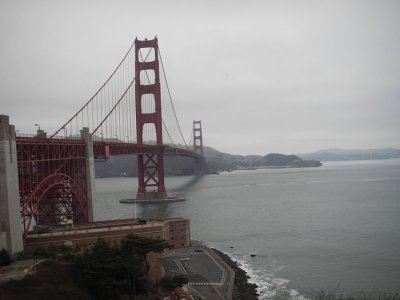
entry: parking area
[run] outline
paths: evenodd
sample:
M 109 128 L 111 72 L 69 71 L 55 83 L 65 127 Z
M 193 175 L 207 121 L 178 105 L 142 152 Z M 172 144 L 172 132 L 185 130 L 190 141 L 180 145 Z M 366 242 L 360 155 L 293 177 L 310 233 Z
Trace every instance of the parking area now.
M 204 247 L 189 247 L 171 250 L 168 256 L 158 258 L 168 275 L 172 276 L 182 274 L 187 277 L 189 282 L 188 285 L 197 291 L 205 299 L 230 299 L 230 283 L 233 271 L 225 264 L 213 253 L 211 253 L 209 249 Z

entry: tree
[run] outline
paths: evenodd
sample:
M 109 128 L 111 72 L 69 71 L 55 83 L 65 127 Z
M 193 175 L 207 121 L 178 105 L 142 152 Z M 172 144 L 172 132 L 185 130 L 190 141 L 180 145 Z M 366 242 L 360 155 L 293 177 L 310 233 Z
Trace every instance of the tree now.
M 168 243 L 164 240 L 156 240 L 148 238 L 136 236 L 131 234 L 126 236 L 125 238 L 121 240 L 121 250 L 127 254 L 135 253 L 144 256 L 148 253 L 152 251 L 156 252 L 160 252 L 169 247 Z
M 121 241 L 121 246 L 111 246 L 101 238 L 91 249 L 76 257 L 73 264 L 73 269 L 80 284 L 87 288 L 97 299 L 118 299 L 133 298 L 148 291 L 148 281 L 147 274 L 149 267 L 146 261 L 146 254 L 151 251 L 161 251 L 168 246 L 167 242 L 138 237 L 133 235 L 129 235 Z
M 73 268 L 79 282 L 93 294 L 98 299 L 119 299 L 123 298 L 123 295 L 130 295 L 129 282 L 129 276 L 127 269 L 137 268 L 142 269 L 142 264 L 139 260 L 135 265 L 132 260 L 127 261 L 121 254 L 118 248 L 109 246 L 104 240 L 99 239 L 97 243 L 93 246 L 92 251 L 88 251 L 77 257 L 74 262 Z M 139 269 L 137 272 L 141 273 L 143 271 Z
M 42 246 L 37 247 L 34 251 L 33 254 L 34 257 L 45 258 L 49 257 L 47 250 Z
M 170 290 L 173 290 L 175 287 L 176 286 L 174 282 L 173 281 L 173 277 L 169 275 L 165 275 L 160 281 L 159 284 L 162 288 Z
M 172 279 L 172 280 L 176 287 L 177 286 L 181 286 L 181 287 L 186 284 L 188 284 L 188 278 L 185 276 L 181 274 L 177 274 L 179 275 L 175 275 Z
M 159 284 L 161 284 L 159 285 L 165 289 L 169 289 L 172 290 L 176 287 L 179 286 L 181 287 L 189 282 L 187 277 L 181 274 L 180 274 L 173 276 L 165 275 L 161 280 Z
M 136 297 L 136 295 L 146 292 L 147 282 L 146 274 L 147 270 L 146 264 L 142 254 L 139 245 L 133 242 L 126 244 L 123 249 L 122 246 L 111 246 L 103 240 L 99 239 L 97 243 L 93 246 L 91 250 L 77 256 L 73 264 L 73 268 L 79 282 L 85 287 L 98 299 L 123 299 Z
M 167 241 L 163 240 L 156 240 L 148 238 L 136 236 L 131 234 L 126 236 L 121 242 L 121 249 L 125 254 L 127 256 L 137 254 L 135 255 L 140 255 L 145 264 L 146 269 L 145 272 L 146 281 L 145 282 L 145 288 L 148 293 L 149 290 L 149 285 L 148 274 L 150 267 L 146 259 L 146 254 L 152 251 L 156 252 L 160 252 L 169 247 Z
M 8 252 L 8 251 L 3 248 L 0 252 L 0 266 L 6 266 L 11 264 L 12 260 Z

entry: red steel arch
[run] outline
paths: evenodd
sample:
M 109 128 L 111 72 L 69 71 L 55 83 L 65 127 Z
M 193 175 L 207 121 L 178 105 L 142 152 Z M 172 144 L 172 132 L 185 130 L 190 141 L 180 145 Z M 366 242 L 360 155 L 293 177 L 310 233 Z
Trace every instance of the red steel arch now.
M 82 140 L 70 140 L 50 139 L 35 137 L 37 138 L 17 138 L 17 149 L 20 204 L 24 232 L 23 234 L 25 238 L 34 220 L 37 225 L 64 224 L 69 216 L 77 223 L 83 223 L 88 222 L 88 207 L 86 177 L 85 145 Z
M 88 221 L 88 216 L 86 196 L 75 180 L 69 175 L 61 173 L 55 173 L 49 175 L 40 182 L 32 192 L 30 196 L 23 202 L 21 208 L 24 226 L 24 236 L 25 238 L 34 218 L 40 224 L 59 224 L 66 221 L 66 217 L 71 216 L 74 221 L 80 223 Z M 65 191 L 63 195 L 58 193 L 57 197 L 47 197 L 49 192 L 53 191 L 58 187 Z M 50 206 L 50 210 L 45 210 L 45 205 Z M 42 214 L 37 213 L 42 206 Z M 42 203 L 43 201 L 47 201 L 47 203 Z M 59 215 L 55 214 L 59 211 Z M 42 220 L 44 216 L 46 219 Z

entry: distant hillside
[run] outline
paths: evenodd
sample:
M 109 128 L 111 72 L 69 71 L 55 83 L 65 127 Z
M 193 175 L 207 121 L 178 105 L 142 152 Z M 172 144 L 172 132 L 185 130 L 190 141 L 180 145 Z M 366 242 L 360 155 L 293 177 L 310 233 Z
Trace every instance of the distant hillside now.
M 263 165 L 267 166 L 278 167 L 317 167 L 322 165 L 319 161 L 313 160 L 304 160 L 299 157 L 295 155 L 285 155 L 276 153 L 272 153 L 265 156 L 264 155 L 263 161 Z
M 265 156 L 255 155 L 248 155 L 246 156 L 223 153 L 210 147 L 204 147 L 204 155 L 210 172 L 226 170 L 233 170 L 251 168 L 276 167 L 316 167 L 321 165 L 320 162 L 313 160 L 304 160 L 295 155 L 269 154 Z M 125 155 L 127 156 L 112 157 L 106 161 L 100 160 L 95 162 L 95 171 L 97 177 L 137 176 L 137 160 L 135 155 Z M 165 174 L 170 175 L 189 175 L 194 173 L 194 162 L 192 158 L 168 155 L 164 159 Z
M 204 147 L 204 156 L 210 169 L 214 171 L 223 170 L 232 170 L 242 168 L 246 168 L 260 166 L 263 161 L 263 157 L 258 155 L 250 155 L 246 156 L 238 155 L 234 155 L 226 153 L 221 152 L 210 147 Z
M 232 170 L 250 168 L 277 167 L 316 167 L 321 166 L 321 162 L 314 160 L 305 160 L 295 155 L 285 155 L 276 153 L 272 153 L 265 156 L 253 155 L 241 156 L 243 155 L 234 155 L 220 152 L 210 147 L 205 147 L 204 151 L 204 155 L 211 170 L 217 171 L 224 170 Z
M 358 149 L 347 150 L 341 149 L 326 149 L 317 151 L 312 153 L 299 154 L 297 155 L 303 159 L 312 159 L 322 161 L 333 161 L 356 160 L 370 160 L 381 159 L 400 158 L 400 149 L 392 148 L 381 148 L 377 149 L 368 149 L 364 150 Z

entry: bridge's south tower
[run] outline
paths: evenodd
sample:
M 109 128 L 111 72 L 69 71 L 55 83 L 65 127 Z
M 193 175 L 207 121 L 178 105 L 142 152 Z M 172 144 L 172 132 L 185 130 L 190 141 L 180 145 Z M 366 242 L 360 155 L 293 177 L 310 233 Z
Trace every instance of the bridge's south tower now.
M 163 142 L 162 133 L 161 97 L 160 86 L 159 65 L 158 50 L 158 41 L 156 37 L 155 39 L 151 40 L 140 41 L 136 39 L 135 44 L 135 75 L 136 79 L 135 84 L 136 118 L 137 142 L 138 146 L 143 145 L 144 133 L 144 127 L 154 126 L 156 134 L 156 145 L 158 146 L 154 153 L 138 154 L 138 186 L 137 199 L 158 198 L 160 199 L 167 198 L 164 182 Z M 139 51 L 144 48 L 145 55 L 152 53 L 154 61 L 148 61 L 147 57 L 143 57 Z M 147 106 L 154 108 L 151 110 L 145 109 L 145 101 L 150 98 L 155 102 Z M 152 77 L 147 74 L 152 72 Z M 150 82 L 149 78 L 154 80 Z

